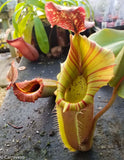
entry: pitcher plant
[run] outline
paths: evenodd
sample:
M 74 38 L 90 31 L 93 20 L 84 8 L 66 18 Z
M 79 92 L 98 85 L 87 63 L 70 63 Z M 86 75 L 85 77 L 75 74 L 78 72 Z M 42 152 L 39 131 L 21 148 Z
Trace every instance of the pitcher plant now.
M 124 82 L 124 75 L 123 71 L 118 69 L 124 65 L 124 50 L 123 48 L 116 58 L 112 50 L 106 49 L 89 38 L 80 34 L 88 28 L 94 27 L 94 22 L 88 22 L 85 17 L 86 17 L 85 11 L 83 7 L 65 7 L 57 5 L 52 2 L 48 2 L 45 6 L 46 16 L 52 27 L 55 25 L 71 31 L 74 34 L 70 33 L 70 48 L 65 62 L 61 64 L 61 70 L 57 77 L 57 81 L 38 78 L 28 81 L 20 82 L 16 83 L 17 75 L 17 71 L 14 66 L 14 64 L 12 64 L 11 70 L 8 75 L 8 79 L 12 82 L 8 88 L 12 85 L 14 92 L 18 99 L 22 101 L 33 102 L 38 98 L 46 96 L 56 95 L 56 101 L 55 109 L 56 109 L 59 131 L 61 138 L 64 144 L 70 151 L 74 151 L 78 150 L 83 151 L 87 151 L 91 149 L 93 142 L 93 137 L 97 121 L 102 114 L 110 108 L 115 99 L 118 92 L 123 95 L 122 90 L 118 91 L 118 88 L 120 88 Z M 110 83 L 111 87 L 114 87 L 112 96 L 110 100 L 106 106 L 98 113 L 94 117 L 94 97 L 97 91 L 102 87 L 108 85 L 106 84 Z

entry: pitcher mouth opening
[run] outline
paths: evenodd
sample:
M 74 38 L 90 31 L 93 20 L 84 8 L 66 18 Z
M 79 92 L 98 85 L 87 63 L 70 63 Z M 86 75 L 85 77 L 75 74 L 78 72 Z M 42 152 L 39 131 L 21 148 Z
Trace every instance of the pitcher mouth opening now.
M 65 101 L 72 103 L 76 103 L 80 101 L 85 97 L 87 90 L 87 84 L 85 78 L 84 79 L 83 75 L 81 75 L 77 77 L 69 86 L 65 91 L 64 98 Z
M 33 102 L 37 99 L 41 97 L 43 88 L 43 80 L 39 78 L 35 78 L 37 79 L 34 79 L 30 81 L 18 82 L 13 84 L 13 89 L 14 93 L 20 101 L 29 102 Z
M 77 111 L 78 111 L 87 106 L 87 104 L 84 99 L 86 95 L 87 91 L 87 82 L 83 75 L 78 75 L 76 79 L 74 79 L 72 83 L 67 87 L 67 89 L 65 88 L 63 92 L 60 93 L 60 96 L 58 102 L 57 100 L 57 104 L 59 104 L 62 108 L 63 106 L 63 112 L 70 110 Z
M 39 90 L 42 84 L 41 84 L 36 80 L 34 81 L 28 81 L 28 82 L 25 86 L 21 85 L 23 86 L 19 85 L 18 87 L 18 82 L 16 85 L 18 88 L 19 86 L 19 89 L 23 92 L 28 94 L 33 93 Z M 22 88 L 21 89 L 21 87 L 22 87 Z

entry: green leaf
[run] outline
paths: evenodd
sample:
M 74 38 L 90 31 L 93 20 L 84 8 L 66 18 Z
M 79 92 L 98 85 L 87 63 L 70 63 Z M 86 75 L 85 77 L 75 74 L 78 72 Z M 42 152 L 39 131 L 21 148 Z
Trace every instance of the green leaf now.
M 24 7 L 20 8 L 16 11 L 14 13 L 12 17 L 12 20 L 13 26 L 15 29 L 15 36 L 18 37 L 20 36 L 19 27 L 18 26 L 19 20 L 21 13 L 24 8 L 22 8 Z
M 13 15 L 15 16 L 15 20 L 18 24 L 19 20 L 20 16 L 21 16 L 21 13 L 23 9 L 24 8 L 21 8 L 15 12 L 14 13 Z
M 4 7 L 5 6 L 10 2 L 13 0 L 9 0 L 7 1 L 1 5 L 0 9 L 0 13 Z
M 14 31 L 13 34 L 13 39 L 14 39 L 18 38 L 18 34 L 17 31 Z
M 21 21 L 18 25 L 19 30 L 21 35 L 22 35 L 26 27 L 26 25 L 30 17 L 30 12 L 24 17 L 23 17 Z
M 34 21 L 29 21 L 29 23 L 27 25 L 25 30 L 24 31 L 24 39 L 27 43 L 31 44 L 32 32 L 33 27 L 34 23 Z
M 21 2 L 17 4 L 15 8 L 15 11 L 19 10 L 22 6 L 23 8 L 25 4 L 25 2 Z
M 37 41 L 40 48 L 42 52 L 46 53 L 46 55 L 49 51 L 49 43 L 47 35 L 43 25 L 40 19 L 38 18 L 40 17 L 35 17 L 34 20 L 34 27 Z
M 117 55 L 120 51 L 124 45 L 124 32 L 123 30 L 119 30 L 111 29 L 105 28 L 107 29 L 103 29 L 93 34 L 89 37 L 89 39 L 94 41 L 101 46 L 107 49 L 109 49 L 113 51 L 116 57 Z
M 111 87 L 115 87 L 124 75 L 124 46 L 117 56 L 115 60 L 115 64 L 116 64 L 114 68 L 114 76 L 109 83 Z
M 91 12 L 92 17 L 94 20 L 94 11 L 91 5 L 88 0 L 85 0 L 86 2 L 89 6 L 89 8 Z
M 45 8 L 45 4 L 40 1 L 36 0 L 27 0 L 26 3 L 27 4 L 32 5 L 39 8 L 44 9 Z
M 12 21 L 14 29 L 15 27 L 15 31 L 17 34 L 18 30 L 18 23 L 16 21 L 16 16 L 19 11 L 18 11 L 14 12 L 14 13 L 12 17 Z
M 84 7 L 86 12 L 86 17 L 89 18 L 90 18 L 90 9 L 88 5 L 86 3 Z
M 124 98 L 124 80 L 120 85 L 118 89 L 118 96 L 121 96 L 119 97 Z
M 74 6 L 78 5 L 72 0 L 66 0 L 64 1 L 65 5 L 69 4 L 71 6 L 72 5 L 76 5 Z

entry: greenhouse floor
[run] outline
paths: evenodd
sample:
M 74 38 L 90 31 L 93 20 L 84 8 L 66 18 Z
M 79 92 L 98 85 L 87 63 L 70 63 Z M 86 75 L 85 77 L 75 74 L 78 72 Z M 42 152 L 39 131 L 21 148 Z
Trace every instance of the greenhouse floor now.
M 55 97 L 44 98 L 40 98 L 34 103 L 20 102 L 13 93 L 12 89 L 6 92 L 7 93 L 3 104 L 0 109 L 0 159 L 7 159 L 32 160 L 95 160 L 123 160 L 124 158 L 124 120 L 124 110 L 123 108 L 124 104 L 124 100 L 118 97 L 113 105 L 99 120 L 97 124 L 95 133 L 93 146 L 91 150 L 87 152 L 70 152 L 65 148 L 60 139 L 58 131 L 56 114 L 54 109 L 55 103 Z M 25 70 L 19 71 L 18 81 L 30 80 L 36 77 L 50 78 L 55 79 L 60 70 L 60 62 L 62 63 L 65 58 L 64 56 L 59 59 L 51 59 L 47 58 L 41 56 L 38 62 L 31 62 L 23 58 L 18 66 L 24 66 L 27 68 Z M 95 97 L 95 114 L 106 105 L 112 94 L 112 89 L 107 86 L 102 88 L 98 92 Z

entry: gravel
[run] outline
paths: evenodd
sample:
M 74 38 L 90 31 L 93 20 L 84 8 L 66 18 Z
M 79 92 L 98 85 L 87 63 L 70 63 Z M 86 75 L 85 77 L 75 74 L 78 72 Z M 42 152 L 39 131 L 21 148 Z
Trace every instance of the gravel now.
M 0 106 L 1 106 L 4 100 L 6 93 L 7 92 L 6 87 L 2 88 L 0 86 Z

